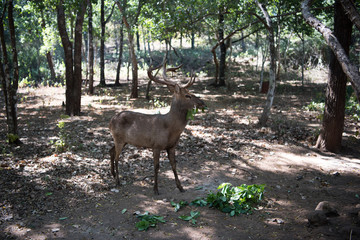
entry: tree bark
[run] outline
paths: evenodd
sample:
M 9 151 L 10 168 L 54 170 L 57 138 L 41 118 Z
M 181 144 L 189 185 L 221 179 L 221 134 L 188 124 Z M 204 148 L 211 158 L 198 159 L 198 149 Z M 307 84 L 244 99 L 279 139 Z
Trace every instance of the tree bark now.
M 53 83 L 57 82 L 56 74 L 55 73 L 53 59 L 50 51 L 47 51 L 46 53 L 46 57 L 48 64 L 49 69 L 50 71 L 52 84 L 55 84 Z M 43 29 L 47 28 L 46 27 L 45 19 L 43 15 L 43 11 L 41 11 L 42 18 L 42 22 L 41 24 Z
M 89 4 L 88 17 L 88 33 L 89 31 L 88 38 L 88 54 L 89 74 L 89 89 L 88 91 L 91 96 L 94 92 L 94 55 L 93 36 L 93 25 L 92 8 L 92 4 L 90 0 Z
M 113 13 L 114 7 L 116 5 L 113 5 L 111 12 L 107 19 L 105 21 L 105 5 L 104 0 L 101 0 L 101 28 L 100 47 L 100 86 L 106 86 L 105 73 L 105 37 L 106 25 L 110 19 Z
M 120 2 L 117 1 L 116 3 L 122 15 L 122 19 L 128 33 L 129 47 L 132 65 L 132 86 L 130 98 L 137 98 L 138 96 L 138 70 L 137 57 L 135 52 L 134 37 L 131 26 L 130 25 L 125 14 L 124 8 L 121 6 Z M 132 24 L 134 25 L 137 23 L 139 15 L 140 15 L 141 9 L 143 5 L 143 1 L 139 0 L 137 12 L 135 16 Z M 126 6 L 127 2 L 126 0 L 125 0 L 123 5 Z
M 346 90 L 347 76 L 343 71 L 340 64 L 333 53 L 331 53 L 331 59 L 329 67 L 329 75 L 326 93 L 326 97 L 322 129 L 317 141 L 316 147 L 325 150 L 333 152 L 339 152 L 341 148 L 342 137 L 344 125 Z M 351 43 L 352 23 L 346 15 L 339 0 L 336 0 L 334 7 L 334 34 L 346 53 L 349 54 L 349 50 Z
M 5 40 L 3 19 L 5 18 L 6 4 L 4 8 L 0 18 L 0 32 L 1 50 L 4 61 L 4 70 L 2 69 L 0 71 L 0 76 L 3 87 L 5 104 L 6 108 L 7 124 L 8 139 L 9 143 L 16 144 L 21 144 L 18 134 L 17 104 L 17 95 L 19 75 L 18 61 L 17 57 L 16 40 L 14 20 L 13 13 L 13 1 L 11 0 L 7 3 L 8 16 L 7 17 L 8 21 L 8 25 L 10 36 L 12 59 L 11 65 L 8 60 L 7 49 Z M 0 63 L 1 69 L 2 67 L 2 63 L 0 58 Z M 10 74 L 12 65 L 12 74 Z
M 84 17 L 85 12 L 88 1 L 84 0 L 80 3 L 80 7 L 77 13 L 75 26 L 74 47 L 73 48 L 68 36 L 66 28 L 65 16 L 63 4 L 63 0 L 60 0 L 58 7 L 58 27 L 61 38 L 65 56 L 66 88 L 66 113 L 69 115 L 79 115 L 81 108 L 81 85 L 82 81 L 81 68 L 81 56 L 82 34 L 82 29 Z M 74 56 L 72 55 L 74 50 Z
M 260 3 L 256 0 L 256 3 L 260 9 L 262 11 L 265 18 L 264 24 L 268 32 L 268 37 L 270 53 L 270 68 L 269 73 L 270 77 L 269 82 L 269 89 L 267 95 L 266 103 L 263 110 L 261 117 L 259 118 L 259 122 L 258 124 L 263 127 L 266 123 L 269 117 L 275 94 L 276 78 L 275 80 L 276 62 L 276 52 L 274 40 L 274 32 L 271 19 L 268 13 L 266 8 Z
M 351 0 L 342 0 L 340 1 L 346 14 L 348 15 L 348 17 L 351 21 L 358 29 L 360 32 L 360 15 L 356 8 L 354 4 Z
M 224 15 L 221 13 L 223 12 L 223 8 L 220 8 L 219 15 L 219 21 L 218 36 L 218 40 L 220 43 L 220 56 L 219 75 L 219 79 L 218 86 L 225 86 L 225 81 L 226 61 L 226 47 L 224 39 Z
M 115 83 L 115 86 L 120 86 L 120 74 L 122 62 L 123 48 L 123 41 L 124 37 L 123 32 L 123 25 L 124 25 L 122 21 L 121 20 L 120 35 L 119 52 L 119 56 L 118 60 L 117 71 Z
M 302 13 L 305 20 L 310 25 L 322 34 L 327 44 L 331 48 L 339 62 L 344 72 L 349 79 L 354 89 L 357 96 L 358 101 L 360 104 L 360 75 L 356 66 L 350 62 L 350 60 L 345 51 L 337 39 L 333 34 L 332 31 L 310 13 L 309 7 L 308 5 L 310 0 L 306 0 L 301 3 L 302 7 Z
M 104 4 L 104 0 L 101 0 L 101 11 L 100 9 L 101 15 L 100 13 L 101 21 L 101 28 L 100 47 L 100 86 L 104 86 L 106 85 L 105 78 L 105 64 L 104 59 L 105 43 L 105 21 Z

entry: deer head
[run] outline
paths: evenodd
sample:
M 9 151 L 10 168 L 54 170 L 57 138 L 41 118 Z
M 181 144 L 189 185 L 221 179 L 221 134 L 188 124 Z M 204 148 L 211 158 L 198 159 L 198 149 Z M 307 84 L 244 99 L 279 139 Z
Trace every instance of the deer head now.
M 204 109 L 206 106 L 204 102 L 199 98 L 189 92 L 188 88 L 193 85 L 195 81 L 196 76 L 192 71 L 189 81 L 184 85 L 180 85 L 176 83 L 169 80 L 165 72 L 173 71 L 174 73 L 178 69 L 182 67 L 182 65 L 172 68 L 166 68 L 166 60 L 159 66 L 155 68 L 150 67 L 148 70 L 148 77 L 153 81 L 160 84 L 166 85 L 170 91 L 174 94 L 172 106 L 180 105 L 181 110 L 188 110 L 194 108 Z M 163 66 L 163 80 L 160 79 L 154 76 L 152 72 L 157 69 L 161 68 Z

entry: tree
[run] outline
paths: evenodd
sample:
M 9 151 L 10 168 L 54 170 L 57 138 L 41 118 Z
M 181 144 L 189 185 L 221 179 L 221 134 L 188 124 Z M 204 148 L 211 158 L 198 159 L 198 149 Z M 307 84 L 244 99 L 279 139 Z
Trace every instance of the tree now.
M 120 86 L 120 73 L 122 62 L 123 55 L 124 37 L 123 31 L 124 29 L 123 27 L 124 25 L 122 20 L 120 20 L 121 24 L 120 29 L 119 49 L 119 53 L 118 62 L 116 73 L 115 86 Z
M 106 85 L 105 78 L 105 61 L 104 57 L 105 49 L 105 29 L 106 25 L 109 21 L 113 13 L 113 12 L 115 5 L 114 3 L 111 10 L 111 12 L 106 20 L 105 19 L 105 4 L 104 0 L 101 0 L 101 29 L 100 48 L 100 84 L 101 86 L 105 86 Z
M 276 60 L 276 52 L 274 40 L 274 33 L 272 21 L 265 6 L 264 6 L 256 0 L 256 3 L 262 12 L 265 18 L 265 20 L 258 16 L 258 17 L 263 23 L 268 32 L 268 36 L 270 55 L 270 70 L 269 89 L 267 95 L 266 103 L 264 107 L 263 112 L 260 118 L 259 119 L 259 125 L 263 127 L 266 123 L 269 117 L 271 108 L 273 102 L 275 91 L 276 82 L 275 82 Z
M 88 15 L 88 56 L 89 76 L 89 89 L 88 91 L 91 96 L 94 92 L 94 55 L 93 36 L 93 16 L 92 18 L 93 11 L 92 4 L 91 0 L 89 4 Z
M 71 115 L 79 115 L 81 108 L 81 97 L 82 75 L 81 61 L 82 53 L 81 55 L 82 37 L 82 29 L 86 7 L 88 2 L 87 0 L 81 0 L 75 8 L 77 12 L 76 17 L 75 28 L 74 47 L 70 40 L 67 32 L 66 25 L 64 7 L 64 1 L 60 0 L 57 6 L 57 13 L 58 27 L 64 51 L 65 56 L 66 80 L 66 114 Z M 68 4 L 67 7 L 71 7 Z
M 307 22 L 322 34 L 328 44 L 334 53 L 329 67 L 329 78 L 327 88 L 324 114 L 322 130 L 317 141 L 316 147 L 333 152 L 338 152 L 341 148 L 342 135 L 344 126 L 344 117 L 345 103 L 346 87 L 347 77 L 351 81 L 353 86 L 358 97 L 358 101 L 360 101 L 359 97 L 360 75 L 348 59 L 349 48 L 351 41 L 351 37 L 352 25 L 351 21 L 347 18 L 339 0 L 336 0 L 334 7 L 334 33 L 324 25 L 309 12 L 308 0 L 302 2 L 303 15 Z
M 0 49 L 2 54 L 0 58 L 0 76 L 4 95 L 7 124 L 8 139 L 9 143 L 21 144 L 18 134 L 17 104 L 17 95 L 19 75 L 19 69 L 18 64 L 15 34 L 15 29 L 13 13 L 13 0 L 4 3 L 3 10 L 0 14 L 0 37 L 1 45 Z M 5 17 L 6 9 L 7 7 L 8 13 L 7 17 L 8 21 L 8 28 L 10 35 L 10 40 L 12 59 L 11 64 L 8 58 L 8 53 L 6 41 L 4 31 L 4 23 L 3 21 Z
M 131 15 L 127 1 L 128 0 L 123 0 L 123 1 L 122 5 L 119 1 L 115 1 L 122 15 L 122 19 L 125 26 L 127 30 L 128 35 L 129 47 L 130 54 L 132 65 L 132 86 L 130 98 L 137 98 L 138 96 L 138 70 L 137 57 L 135 51 L 133 26 L 136 26 L 139 16 L 141 12 L 141 9 L 144 4 L 143 0 L 139 0 L 136 8 L 135 15 L 133 15 L 133 18 L 130 17 Z
M 328 28 L 320 21 L 311 14 L 309 8 L 309 0 L 302 1 L 302 13 L 307 23 L 321 33 L 325 40 L 328 45 L 334 53 L 340 64 L 344 72 L 347 76 L 352 85 L 353 88 L 357 96 L 358 101 L 360 104 L 360 75 L 355 64 L 351 63 L 349 58 L 339 42 L 330 29 Z
M 46 57 L 48 64 L 49 69 L 51 74 L 51 79 L 53 83 L 57 82 L 57 79 L 54 67 L 54 64 L 52 55 L 50 51 L 46 51 Z M 44 16 L 43 10 L 41 7 L 40 12 L 41 10 L 42 20 L 41 25 L 44 31 L 46 27 L 45 17 Z

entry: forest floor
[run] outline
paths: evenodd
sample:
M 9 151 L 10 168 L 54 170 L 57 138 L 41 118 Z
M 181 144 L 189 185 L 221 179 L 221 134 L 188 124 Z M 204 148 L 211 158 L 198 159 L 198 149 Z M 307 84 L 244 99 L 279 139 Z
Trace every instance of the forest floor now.
M 318 112 L 308 111 L 303 108 L 324 91 L 324 83 L 307 83 L 302 87 L 300 82 L 281 82 L 277 88 L 271 117 L 266 127 L 255 126 L 261 113 L 266 95 L 258 93 L 257 81 L 243 71 L 243 75 L 229 83 L 231 87 L 217 88 L 207 86 L 210 80 L 201 76 L 190 90 L 205 101 L 208 107 L 207 111 L 195 115 L 195 120 L 191 120 L 182 135 L 177 150 L 177 170 L 186 193 L 177 190 L 169 162 L 162 152 L 159 176 L 159 195 L 153 195 L 153 167 L 151 150 L 126 146 L 121 157 L 129 164 L 120 164 L 121 186 L 116 186 L 110 171 L 109 149 L 114 145 L 108 129 L 109 120 L 117 111 L 134 109 L 145 112 L 167 112 L 167 107 L 155 108 L 154 104 L 169 103 L 171 96 L 165 87 L 154 85 L 151 93 L 155 101 L 150 102 L 144 98 L 146 80 L 140 82 L 140 99 L 128 99 L 129 85 L 125 81 L 120 88 L 109 87 L 97 88 L 93 97 L 84 93 L 82 99 L 82 115 L 68 118 L 63 117 L 64 88 L 46 87 L 20 89 L 19 118 L 19 130 L 23 146 L 10 146 L 5 143 L 6 121 L 2 111 L 0 117 L 1 150 L 0 163 L 0 239 L 325 239 L 360 239 L 360 148 L 359 123 L 346 118 L 342 152 L 336 154 L 319 151 L 313 148 L 321 123 Z M 208 207 L 186 206 L 175 212 L 171 202 L 192 201 L 199 197 L 206 197 L 210 190 L 215 192 L 218 186 L 226 181 L 237 187 L 242 184 L 266 184 L 265 200 L 252 214 L 233 216 Z M 165 223 L 159 223 L 145 231 L 139 231 L 134 225 L 140 220 L 133 214 L 147 212 L 164 217 Z M 328 201 L 338 212 L 338 216 L 328 217 L 309 223 L 308 219 L 320 201 Z M 69 149 L 62 153 L 56 153 L 54 141 L 59 139 L 58 121 L 65 122 L 63 134 L 67 136 L 70 144 Z M 196 225 L 178 218 L 182 215 L 190 215 L 191 210 L 200 212 Z

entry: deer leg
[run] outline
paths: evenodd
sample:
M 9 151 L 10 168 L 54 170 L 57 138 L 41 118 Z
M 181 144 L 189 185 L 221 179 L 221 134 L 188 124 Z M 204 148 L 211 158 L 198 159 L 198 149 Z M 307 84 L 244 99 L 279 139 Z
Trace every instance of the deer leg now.
M 115 141 L 115 156 L 114 158 L 115 164 L 112 160 L 111 164 L 112 166 L 115 165 L 115 176 L 113 177 L 116 177 L 116 184 L 119 185 L 120 185 L 119 174 L 118 161 L 119 163 L 119 157 L 125 144 L 123 143 L 116 143 Z M 113 168 L 112 171 L 113 173 Z
M 115 146 L 111 148 L 109 152 L 110 153 L 111 167 L 111 173 L 114 178 L 117 176 L 115 174 L 114 163 L 116 151 L 115 150 Z
M 154 166 L 154 173 L 155 171 L 154 180 L 154 193 L 157 195 L 159 195 L 158 186 L 158 178 L 159 164 L 160 150 L 158 149 L 153 149 Z
M 183 192 L 185 191 L 181 185 L 180 181 L 177 174 L 176 167 L 175 150 L 175 148 L 169 148 L 171 149 L 167 149 L 168 155 L 170 162 L 175 178 L 177 188 L 181 191 L 179 192 Z

